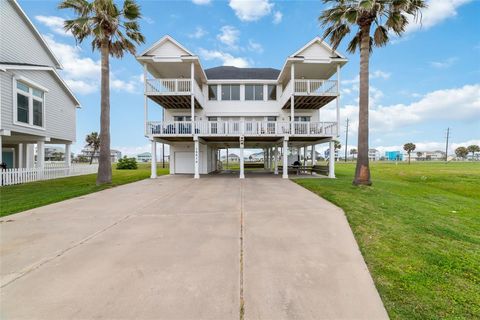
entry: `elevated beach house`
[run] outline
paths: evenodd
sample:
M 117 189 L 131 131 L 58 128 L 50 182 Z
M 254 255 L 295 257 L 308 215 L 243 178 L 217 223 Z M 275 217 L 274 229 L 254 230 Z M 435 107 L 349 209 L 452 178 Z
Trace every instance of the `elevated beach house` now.
M 145 135 L 152 143 L 152 177 L 156 177 L 156 142 L 170 144 L 170 174 L 193 174 L 195 178 L 217 170 L 219 158 L 218 149 L 239 148 L 239 177 L 244 179 L 244 148 L 262 149 L 266 151 L 264 160 L 271 164 L 272 172 L 278 174 L 281 164 L 283 178 L 288 178 L 289 154 L 303 148 L 305 155 L 308 148 L 315 155 L 315 145 L 328 142 L 332 151 L 334 146 L 332 140 L 338 136 L 340 69 L 348 60 L 317 37 L 287 58 L 281 70 L 269 68 L 240 68 L 225 66 L 204 69 L 198 56 L 169 36 L 165 36 L 136 58 L 144 67 L 145 89 Z M 336 117 L 327 122 L 322 117 L 320 110 L 336 99 Z M 163 119 L 150 120 L 148 116 L 149 104 L 152 100 L 163 109 Z M 329 176 L 334 178 L 334 164 L 332 156 L 329 166 Z
M 1 0 L 0 5 L 0 148 L 0 162 L 8 168 L 44 167 L 45 157 L 45 144 L 57 144 L 63 147 L 66 155 L 70 155 L 71 144 L 76 140 L 76 110 L 79 106 L 79 102 L 59 75 L 58 70 L 62 68 L 59 61 L 28 17 L 15 0 Z M 65 156 L 66 166 L 70 166 L 70 157 Z M 37 156 L 35 163 L 34 150 L 36 144 Z

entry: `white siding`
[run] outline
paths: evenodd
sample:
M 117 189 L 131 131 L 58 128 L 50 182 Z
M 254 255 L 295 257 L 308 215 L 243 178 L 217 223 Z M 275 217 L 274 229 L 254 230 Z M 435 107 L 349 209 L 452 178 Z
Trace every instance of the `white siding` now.
M 312 59 L 328 59 L 332 56 L 332 52 L 319 43 L 317 42 L 316 42 L 304 50 L 298 55 L 300 56 L 304 56 L 305 58 Z
M 1 104 L 1 128 L 9 130 L 29 134 L 44 136 L 56 139 L 71 141 L 75 141 L 76 133 L 76 108 L 75 103 L 56 77 L 52 71 L 14 70 L 10 70 L 6 72 L 0 72 Z M 45 130 L 42 130 L 16 125 L 13 122 L 14 117 L 13 112 L 13 75 L 22 76 L 44 87 L 48 88 L 49 92 L 45 93 Z
M 158 47 L 148 51 L 146 55 L 152 55 L 166 57 L 177 57 L 185 55 L 189 55 L 187 54 L 189 53 L 180 48 L 175 44 L 168 40 L 164 42 Z
M 191 171 L 186 173 L 194 174 L 194 169 L 193 154 L 194 148 L 193 137 L 192 142 L 184 143 L 177 143 L 170 145 L 170 153 L 171 157 L 170 166 L 170 173 L 174 174 L 178 173 L 175 167 L 175 161 L 174 157 L 175 153 L 182 153 L 183 156 L 186 153 L 191 153 L 192 155 L 190 167 Z M 208 155 L 211 151 L 211 148 L 208 146 L 200 143 L 200 155 L 199 170 L 200 174 L 207 174 L 215 169 L 212 163 L 212 157 Z M 185 173 L 184 171 L 180 173 Z
M 0 62 L 17 63 L 23 63 L 50 66 L 55 66 L 55 62 L 35 32 L 16 9 L 11 1 L 0 0 L 0 42 L 1 46 L 0 55 Z

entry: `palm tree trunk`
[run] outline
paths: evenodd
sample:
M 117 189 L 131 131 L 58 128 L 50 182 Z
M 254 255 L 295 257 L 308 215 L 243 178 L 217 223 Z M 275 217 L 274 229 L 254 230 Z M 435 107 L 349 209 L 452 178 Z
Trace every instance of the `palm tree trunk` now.
M 366 24 L 361 26 L 360 64 L 360 79 L 359 102 L 359 117 L 358 140 L 358 147 L 355 177 L 353 183 L 355 185 L 371 185 L 368 154 L 369 142 L 369 73 L 370 40 L 370 28 L 371 24 Z
M 97 185 L 108 183 L 111 183 L 112 173 L 110 151 L 110 98 L 109 75 L 109 50 L 108 43 L 104 42 L 101 46 L 101 96 L 100 139 L 99 164 L 97 178 Z
M 94 148 L 90 158 L 90 166 L 93 162 L 93 159 L 96 151 Z

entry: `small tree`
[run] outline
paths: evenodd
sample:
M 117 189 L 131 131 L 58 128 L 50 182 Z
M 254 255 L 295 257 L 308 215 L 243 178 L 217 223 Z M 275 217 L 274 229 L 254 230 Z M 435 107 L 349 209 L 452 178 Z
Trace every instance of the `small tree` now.
M 408 162 L 410 165 L 411 152 L 415 150 L 416 146 L 416 145 L 410 142 L 411 143 L 406 143 L 403 148 L 407 153 L 408 155 Z
M 356 148 L 352 148 L 350 151 L 350 153 L 353 157 L 354 158 L 356 157 L 354 156 L 358 153 Z
M 92 152 L 90 158 L 90 164 L 92 164 L 94 156 L 97 150 L 99 149 L 100 145 L 100 138 L 97 132 L 93 132 L 87 135 L 85 140 L 87 144 L 85 146 L 91 148 Z
M 480 152 L 480 146 L 478 145 L 471 145 L 467 147 L 468 152 L 471 152 L 472 154 L 472 161 L 475 157 L 475 153 L 477 152 Z
M 416 155 L 417 155 L 417 159 L 422 157 L 423 153 L 421 152 L 417 152 Z
M 469 152 L 467 148 L 462 146 L 455 149 L 455 153 L 457 157 L 465 159 Z
M 125 157 L 119 159 L 116 166 L 118 170 L 133 170 L 138 168 L 137 163 L 135 158 L 128 158 L 127 156 L 123 156 Z

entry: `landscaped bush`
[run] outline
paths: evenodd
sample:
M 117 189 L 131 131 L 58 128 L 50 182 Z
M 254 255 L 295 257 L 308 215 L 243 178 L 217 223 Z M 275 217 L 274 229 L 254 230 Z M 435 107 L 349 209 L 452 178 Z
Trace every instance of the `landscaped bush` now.
M 124 158 L 119 159 L 116 168 L 121 170 L 124 169 L 130 170 L 138 168 L 136 159 L 134 158 L 127 158 L 125 155 Z

